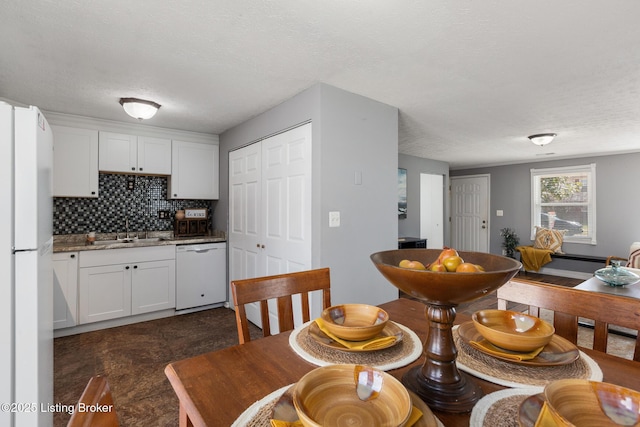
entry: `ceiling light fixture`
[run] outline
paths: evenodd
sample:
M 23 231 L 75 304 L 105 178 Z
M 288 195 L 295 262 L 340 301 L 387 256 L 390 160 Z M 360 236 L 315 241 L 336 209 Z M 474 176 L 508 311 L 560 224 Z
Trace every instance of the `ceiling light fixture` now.
M 538 134 L 532 135 L 528 137 L 531 141 L 533 143 L 539 146 L 543 146 L 551 142 L 558 135 L 555 133 L 544 133 L 542 134 Z
M 153 117 L 161 106 L 161 105 L 155 102 L 151 101 L 134 98 L 121 98 L 119 102 L 123 107 L 126 113 L 130 116 L 137 119 L 141 120 L 145 119 L 149 119 Z

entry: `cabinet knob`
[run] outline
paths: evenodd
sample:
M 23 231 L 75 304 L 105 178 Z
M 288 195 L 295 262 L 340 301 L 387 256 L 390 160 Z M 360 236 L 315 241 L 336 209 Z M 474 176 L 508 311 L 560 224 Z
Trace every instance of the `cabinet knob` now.
M 126 270 L 130 269 L 130 266 L 126 266 L 125 268 Z
M 205 295 L 206 294 L 201 294 L 201 297 L 204 297 Z
M 142 166 L 141 168 L 139 168 L 140 171 L 144 171 L 143 170 Z
M 136 269 L 139 267 L 136 265 L 132 268 Z
M 71 254 L 70 257 L 71 258 L 75 258 L 75 254 Z
M 264 249 L 265 247 L 264 243 L 262 246 L 261 244 L 261 248 Z
M 94 191 L 92 191 L 91 194 L 94 195 L 97 193 Z
M 131 170 L 134 171 L 135 171 L 135 167 L 132 167 Z
M 256 247 L 259 248 L 260 248 L 260 244 L 257 244 Z
M 173 194 L 174 197 L 177 197 L 177 194 Z

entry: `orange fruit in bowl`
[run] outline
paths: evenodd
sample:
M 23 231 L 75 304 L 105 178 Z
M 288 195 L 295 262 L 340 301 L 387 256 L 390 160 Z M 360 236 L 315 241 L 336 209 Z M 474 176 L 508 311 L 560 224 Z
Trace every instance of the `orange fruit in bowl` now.
M 455 272 L 460 273 L 471 273 L 478 272 L 480 271 L 476 265 L 471 263 L 467 263 L 463 262 L 463 263 L 459 264 L 456 269 Z
M 455 272 L 457 268 L 460 264 L 464 263 L 464 261 L 461 257 L 456 255 L 457 256 L 450 256 L 444 259 L 442 262 L 448 272 Z
M 444 247 L 440 254 L 435 262 L 439 263 L 443 263 L 444 259 L 445 259 L 452 256 L 457 256 L 459 255 L 457 251 L 455 249 L 447 247 Z

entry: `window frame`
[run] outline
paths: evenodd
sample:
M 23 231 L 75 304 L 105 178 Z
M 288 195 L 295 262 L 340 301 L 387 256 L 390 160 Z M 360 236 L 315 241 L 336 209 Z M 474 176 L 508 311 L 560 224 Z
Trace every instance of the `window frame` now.
M 594 245 L 597 243 L 596 237 L 596 163 L 590 163 L 592 164 L 561 167 L 534 169 L 530 169 L 531 177 L 531 240 L 535 240 L 535 226 L 541 226 L 540 221 L 542 208 L 545 204 L 541 202 L 541 191 L 540 178 L 546 177 L 582 174 L 587 174 L 587 202 L 583 204 L 588 207 L 587 218 L 588 222 L 587 227 L 587 235 L 581 235 L 577 236 L 573 235 L 564 236 L 563 241 L 569 243 L 587 244 Z M 577 203 L 572 203 L 568 205 L 577 205 Z

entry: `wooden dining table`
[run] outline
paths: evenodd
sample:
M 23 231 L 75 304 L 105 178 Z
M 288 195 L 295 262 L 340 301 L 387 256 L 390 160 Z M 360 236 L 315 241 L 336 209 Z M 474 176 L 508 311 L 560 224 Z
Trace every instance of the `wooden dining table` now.
M 301 358 L 289 345 L 289 331 L 280 334 L 171 363 L 165 368 L 165 373 L 179 399 L 179 414 L 180 426 L 230 426 L 250 406 L 272 392 L 297 381 L 306 373 L 317 367 Z M 604 375 L 603 381 L 640 391 L 640 363 L 588 349 L 580 348 L 599 365 Z M 422 340 L 426 338 L 428 327 L 423 303 L 405 297 L 379 305 L 388 312 L 391 319 L 413 330 Z M 452 413 L 433 411 L 446 427 L 469 426 L 470 413 Z M 506 388 L 505 387 L 471 376 L 486 394 Z M 388 372 L 398 379 L 410 368 L 424 362 L 424 355 L 411 364 Z M 454 322 L 460 324 L 470 320 L 469 315 L 458 314 Z
M 640 299 L 640 283 L 636 283 L 631 285 L 621 286 L 611 286 L 594 276 L 574 287 L 576 289 L 602 293 L 626 297 Z

